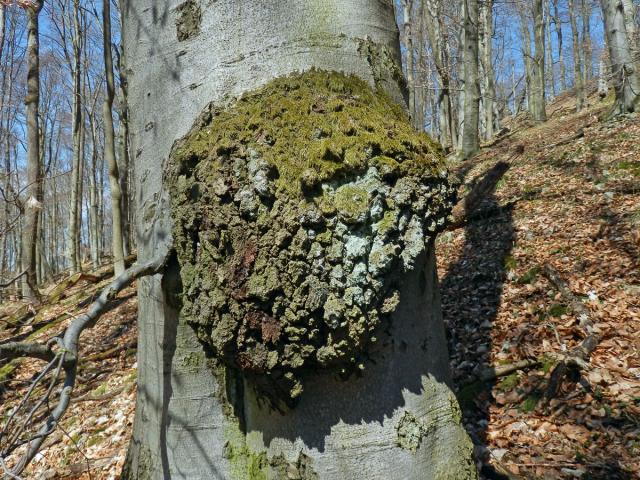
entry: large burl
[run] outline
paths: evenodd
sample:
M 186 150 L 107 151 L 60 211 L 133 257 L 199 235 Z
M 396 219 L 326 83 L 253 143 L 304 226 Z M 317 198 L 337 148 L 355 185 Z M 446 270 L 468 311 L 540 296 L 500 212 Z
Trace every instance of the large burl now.
M 374 354 L 376 341 L 401 298 L 396 287 L 445 223 L 452 207 L 454 188 L 449 184 L 440 148 L 425 135 L 414 132 L 402 108 L 386 96 L 355 77 L 313 70 L 276 80 L 223 108 L 209 107 L 192 131 L 174 147 L 168 174 L 174 222 L 174 237 L 183 283 L 182 314 L 219 360 L 251 377 L 263 392 L 291 404 L 301 394 L 305 370 L 331 368 L 344 375 L 366 368 L 366 359 Z

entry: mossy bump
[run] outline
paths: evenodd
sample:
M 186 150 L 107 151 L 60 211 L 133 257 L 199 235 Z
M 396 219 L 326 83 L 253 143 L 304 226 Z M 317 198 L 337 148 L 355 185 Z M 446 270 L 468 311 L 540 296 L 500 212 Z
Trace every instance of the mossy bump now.
M 314 70 L 281 77 L 223 107 L 208 107 L 189 134 L 175 144 L 166 176 L 172 202 L 173 234 L 183 282 L 182 314 L 220 361 L 243 372 L 266 395 L 293 405 L 302 392 L 305 371 L 327 368 L 346 374 L 363 367 L 380 329 L 399 304 L 399 283 L 445 223 L 454 202 L 455 189 L 449 182 L 441 150 L 427 135 L 414 132 L 403 109 L 388 97 L 355 76 Z

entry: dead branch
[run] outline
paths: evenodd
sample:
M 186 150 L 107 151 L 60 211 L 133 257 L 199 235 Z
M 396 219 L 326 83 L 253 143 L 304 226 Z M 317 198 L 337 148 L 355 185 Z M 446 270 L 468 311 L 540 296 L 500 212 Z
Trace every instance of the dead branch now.
M 484 381 L 491 381 L 521 370 L 525 370 L 539 365 L 542 362 L 535 360 L 523 360 L 511 364 L 492 366 L 484 370 L 478 375 L 478 379 Z
M 6 289 L 22 277 L 27 274 L 27 270 L 24 270 L 16 276 L 10 280 L 6 282 L 2 283 L 0 283 L 0 289 Z
M 5 470 L 5 475 L 9 478 L 17 478 L 36 455 L 49 435 L 54 432 L 60 420 L 68 408 L 71 400 L 76 381 L 79 361 L 78 346 L 81 334 L 88 328 L 94 326 L 103 312 L 107 309 L 109 302 L 115 298 L 119 292 L 139 278 L 159 273 L 164 269 L 170 252 L 166 252 L 145 263 L 135 265 L 126 270 L 101 292 L 100 296 L 90 305 L 86 313 L 77 317 L 65 331 L 62 339 L 58 339 L 60 346 L 49 365 L 57 363 L 58 367 L 46 394 L 30 412 L 17 434 L 11 436 L 12 442 L 0 451 L 0 459 L 4 458 L 15 449 L 16 444 L 27 444 L 27 450 L 11 470 Z M 60 371 L 64 371 L 64 381 L 57 405 L 49 411 L 44 423 L 32 437 L 24 441 L 20 440 L 20 435 L 32 418 L 35 412 L 44 402 L 48 404 Z
M 600 340 L 600 336 L 593 332 L 593 324 L 590 317 L 590 312 L 582 302 L 573 294 L 566 281 L 564 281 L 558 271 L 549 264 L 543 266 L 542 272 L 545 276 L 561 294 L 565 300 L 571 307 L 573 311 L 578 317 L 578 322 L 585 337 L 579 345 L 566 354 L 562 355 L 560 360 L 551 373 L 550 378 L 544 397 L 547 402 L 558 394 L 564 378 L 572 369 L 585 369 L 589 361 L 591 355 L 596 348 Z
M 582 301 L 575 296 L 569 287 L 566 281 L 564 281 L 559 272 L 555 268 L 548 264 L 544 264 L 542 270 L 543 274 L 561 294 L 565 300 L 569 303 L 573 312 L 577 314 L 580 326 L 584 329 L 589 329 L 592 325 L 590 318 L 590 313 Z
M 33 342 L 8 342 L 10 343 L 0 344 L 0 360 L 11 360 L 17 358 L 28 357 L 48 361 L 50 361 L 54 359 L 56 355 L 53 351 L 51 342 L 44 344 Z

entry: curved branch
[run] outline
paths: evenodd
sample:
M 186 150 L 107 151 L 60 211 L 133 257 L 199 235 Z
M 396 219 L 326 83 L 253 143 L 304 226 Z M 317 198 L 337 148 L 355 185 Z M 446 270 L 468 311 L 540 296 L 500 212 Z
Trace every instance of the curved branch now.
M 65 375 L 64 384 L 61 392 L 59 401 L 48 417 L 45 423 L 29 442 L 27 451 L 9 474 L 16 476 L 20 475 L 38 452 L 46 439 L 54 430 L 69 406 L 76 381 L 78 360 L 78 345 L 79 339 L 84 330 L 93 326 L 107 307 L 110 300 L 135 280 L 142 277 L 156 274 L 163 271 L 170 256 L 170 250 L 147 262 L 135 265 L 126 270 L 101 292 L 97 300 L 92 303 L 86 313 L 77 317 L 66 330 L 62 342 L 62 351 L 56 352 L 64 357 L 61 361 Z

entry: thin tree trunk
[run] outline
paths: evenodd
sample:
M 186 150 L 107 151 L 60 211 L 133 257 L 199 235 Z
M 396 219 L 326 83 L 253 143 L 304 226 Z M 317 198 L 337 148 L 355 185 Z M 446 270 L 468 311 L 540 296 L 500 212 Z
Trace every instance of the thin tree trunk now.
M 26 110 L 27 136 L 27 184 L 25 188 L 26 196 L 22 237 L 22 246 L 21 259 L 23 267 L 27 271 L 23 285 L 23 296 L 30 301 L 36 301 L 38 294 L 36 287 L 36 247 L 37 241 L 39 212 L 42 205 L 42 196 L 40 152 L 39 104 L 40 90 L 39 49 L 39 15 L 43 5 L 43 1 L 37 0 L 27 9 L 28 15 L 27 66 L 27 96 L 25 100 Z
M 533 60 L 531 63 L 532 80 L 531 78 L 532 87 L 530 99 L 531 103 L 529 107 L 534 120 L 540 122 L 546 121 L 545 88 L 545 27 L 543 11 L 543 0 L 533 0 L 534 38 L 535 51 Z
M 551 17 L 552 17 L 550 9 L 551 7 L 550 0 L 543 0 L 545 24 L 545 44 L 546 64 L 545 68 L 547 91 L 548 96 L 554 98 L 557 93 L 556 88 L 552 41 L 551 28 Z
M 465 84 L 464 121 L 462 148 L 462 157 L 466 159 L 474 155 L 479 150 L 479 116 L 480 94 L 479 63 L 479 43 L 478 34 L 479 12 L 477 0 L 464 0 L 465 7 L 464 28 L 465 40 L 464 44 Z
M 581 0 L 582 31 L 582 45 L 584 76 L 585 84 L 591 80 L 593 75 L 593 69 L 591 31 L 590 24 L 591 26 L 591 7 L 590 0 Z
M 525 78 L 527 106 L 530 110 L 533 101 L 531 97 L 534 89 L 533 80 L 533 57 L 531 53 L 531 37 L 529 27 L 529 20 L 522 4 L 518 10 L 520 21 L 521 47 L 525 72 Z
M 578 30 L 574 0 L 568 0 L 568 9 L 570 22 L 572 31 L 573 48 L 572 57 L 573 55 L 574 86 L 576 97 L 576 109 L 579 113 L 585 106 L 586 98 L 585 99 L 584 79 L 583 75 L 581 46 Z
M 416 124 L 415 82 L 414 73 L 414 52 L 412 26 L 412 18 L 413 0 L 402 0 L 403 14 L 403 31 L 405 47 L 406 71 L 407 86 L 409 102 L 409 111 L 414 127 Z
M 566 72 L 566 67 L 564 57 L 563 42 L 562 23 L 559 8 L 559 0 L 553 0 L 554 12 L 553 19 L 556 35 L 558 54 L 558 60 L 560 80 L 560 87 L 561 91 L 567 91 Z
M 67 244 L 68 250 L 67 255 L 70 269 L 72 273 L 80 270 L 81 266 L 79 259 L 78 244 L 77 240 L 80 234 L 81 202 L 80 188 L 82 180 L 83 151 L 82 146 L 83 126 L 81 80 L 81 38 L 82 32 L 80 15 L 80 0 L 73 0 L 73 35 L 72 39 L 73 61 L 72 73 L 73 79 L 72 126 L 73 156 L 71 178 L 71 190 L 69 212 L 69 240 Z
M 114 260 L 114 276 L 117 277 L 123 273 L 125 269 L 123 243 L 122 194 L 119 171 L 115 151 L 115 138 L 112 115 L 115 92 L 111 39 L 110 1 L 103 1 L 103 12 L 104 58 L 106 77 L 106 92 L 103 109 L 105 140 L 104 150 L 108 166 L 111 195 L 112 229 L 112 249 Z
M 611 66 L 613 85 L 617 96 L 610 114 L 611 115 L 637 111 L 640 97 L 640 79 L 634 63 L 625 24 L 625 18 L 623 6 L 621 0 L 601 0 L 602 10 Z
M 494 116 L 496 92 L 495 85 L 495 78 L 493 66 L 493 51 L 492 47 L 493 39 L 493 0 L 485 0 L 482 9 L 483 41 L 482 44 L 484 80 L 484 91 L 483 102 L 485 122 L 485 138 L 489 139 L 493 137 L 495 131 L 494 129 L 496 121 Z

